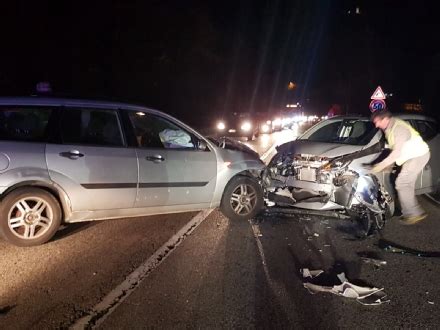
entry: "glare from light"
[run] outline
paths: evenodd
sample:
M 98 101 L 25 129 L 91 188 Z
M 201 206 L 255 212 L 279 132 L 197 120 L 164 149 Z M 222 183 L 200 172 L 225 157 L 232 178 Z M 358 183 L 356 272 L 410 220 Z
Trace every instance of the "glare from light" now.
M 358 192 L 362 192 L 369 187 L 369 183 L 370 185 L 368 178 L 364 176 L 360 176 L 358 179 L 356 190 Z
M 141 116 L 145 116 L 145 113 L 143 112 L 136 112 L 136 115 Z
M 268 125 L 269 125 L 273 122 L 271 120 L 267 120 L 266 123 Z
M 247 131 L 251 130 L 252 125 L 251 124 L 250 122 L 244 122 L 241 126 L 241 128 L 243 131 Z
M 267 124 L 263 124 L 262 127 L 262 132 L 265 133 L 269 132 L 269 126 Z
M 225 128 L 225 124 L 223 122 L 219 122 L 217 125 L 217 129 L 220 130 L 224 130 Z
M 273 122 L 273 126 L 280 126 L 282 122 L 280 118 L 276 118 Z
M 271 146 L 271 139 L 270 135 L 262 135 L 261 137 L 260 144 L 262 148 L 267 148 Z

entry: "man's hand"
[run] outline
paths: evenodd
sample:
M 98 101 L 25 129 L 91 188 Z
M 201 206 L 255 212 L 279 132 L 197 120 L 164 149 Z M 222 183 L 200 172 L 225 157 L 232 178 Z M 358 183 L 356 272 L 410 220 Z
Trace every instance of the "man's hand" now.
M 384 169 L 379 168 L 379 166 L 375 165 L 376 166 L 372 166 L 371 172 L 375 174 L 376 174 L 382 171 Z
M 371 163 L 363 163 L 362 166 L 364 170 L 370 173 L 376 173 L 374 174 L 381 172 L 382 170 L 379 166 L 370 164 Z

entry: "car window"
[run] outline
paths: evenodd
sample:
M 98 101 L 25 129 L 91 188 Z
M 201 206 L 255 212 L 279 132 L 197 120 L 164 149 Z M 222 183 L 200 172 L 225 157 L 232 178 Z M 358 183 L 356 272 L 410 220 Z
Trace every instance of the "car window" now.
M 35 142 L 46 142 L 47 128 L 52 109 L 50 108 L 24 107 L 0 107 L 0 139 L 3 140 L 22 141 Z
M 118 116 L 117 111 L 113 110 L 93 109 L 71 108 L 67 108 L 62 110 L 60 129 L 62 141 L 65 144 L 80 144 L 106 146 L 124 146 L 121 128 Z
M 195 149 L 194 141 L 197 139 L 184 129 L 169 120 L 162 117 L 143 112 L 135 112 L 131 111 L 129 114 L 129 118 L 134 128 L 136 138 L 139 147 L 148 148 L 182 149 Z
M 434 122 L 422 120 L 416 120 L 417 129 L 423 139 L 428 141 L 434 137 L 438 134 L 438 128 L 436 124 Z
M 372 122 L 368 120 L 356 119 L 345 119 L 340 121 L 332 122 L 321 127 L 311 134 L 306 139 L 313 141 L 320 142 L 341 143 L 355 145 L 366 145 L 376 133 L 377 131 Z
M 329 138 L 332 137 L 336 138 L 340 127 L 342 122 L 338 121 L 339 122 L 334 122 L 324 126 L 317 130 L 308 137 L 308 140 L 322 142 L 328 141 L 329 143 Z

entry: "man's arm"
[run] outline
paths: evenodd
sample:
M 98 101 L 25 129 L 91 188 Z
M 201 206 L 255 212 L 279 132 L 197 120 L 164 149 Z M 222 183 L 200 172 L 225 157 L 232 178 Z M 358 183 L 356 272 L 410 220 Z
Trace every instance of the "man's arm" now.
M 400 157 L 403 144 L 411 138 L 411 134 L 409 130 L 405 127 L 401 126 L 397 126 L 393 131 L 394 139 L 395 143 L 392 152 L 386 158 L 379 163 L 374 166 L 372 172 L 379 172 L 383 170 L 387 167 L 391 165 Z

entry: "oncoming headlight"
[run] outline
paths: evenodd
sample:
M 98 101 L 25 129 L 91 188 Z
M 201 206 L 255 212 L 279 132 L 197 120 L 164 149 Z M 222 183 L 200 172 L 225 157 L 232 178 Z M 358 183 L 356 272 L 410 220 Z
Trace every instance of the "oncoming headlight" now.
M 263 133 L 265 133 L 269 132 L 269 128 L 268 124 L 263 124 L 261 128 Z
M 245 122 L 241 125 L 241 129 L 244 131 L 249 131 L 251 128 L 252 127 L 250 122 Z
M 272 122 L 273 126 L 281 126 L 281 124 L 282 122 L 280 118 L 277 118 Z
M 225 128 L 225 124 L 223 122 L 219 122 L 217 125 L 217 129 L 220 130 L 224 130 Z

